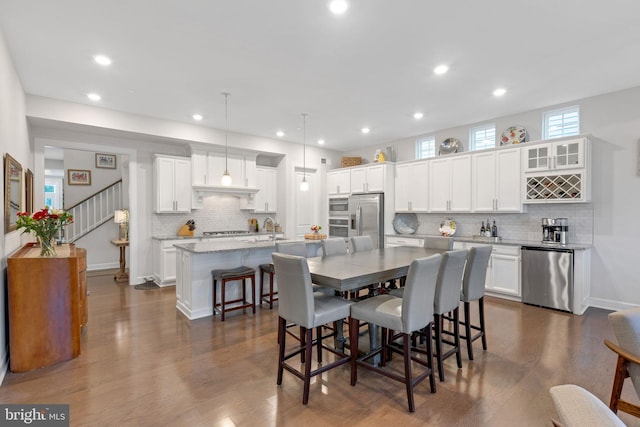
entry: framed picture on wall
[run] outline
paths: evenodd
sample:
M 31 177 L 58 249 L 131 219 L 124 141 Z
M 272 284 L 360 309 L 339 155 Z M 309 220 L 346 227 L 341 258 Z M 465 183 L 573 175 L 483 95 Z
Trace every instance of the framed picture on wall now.
M 69 185 L 91 185 L 91 170 L 82 170 L 68 169 L 68 175 L 67 177 Z
M 95 164 L 96 168 L 116 169 L 116 163 L 117 159 L 116 155 L 112 154 L 96 153 L 95 156 Z
M 33 191 L 33 173 L 29 168 L 25 173 L 25 192 L 26 212 L 33 213 L 34 200 Z

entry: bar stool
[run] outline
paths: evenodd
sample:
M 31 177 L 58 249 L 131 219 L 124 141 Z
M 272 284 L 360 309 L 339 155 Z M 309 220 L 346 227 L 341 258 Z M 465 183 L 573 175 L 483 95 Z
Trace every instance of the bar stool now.
M 273 302 L 278 302 L 277 291 L 274 292 L 274 274 L 275 272 L 273 264 L 263 264 L 259 265 L 260 277 L 260 303 L 264 302 L 269 304 L 269 309 L 273 309 Z M 269 280 L 269 289 L 267 293 L 264 292 L 264 288 L 265 280 L 264 281 L 265 274 L 268 274 Z
M 225 321 L 225 313 L 229 311 L 244 309 L 252 307 L 254 315 L 256 311 L 255 296 L 255 269 L 245 266 L 241 266 L 236 268 L 212 270 L 213 298 L 213 311 L 221 314 L 221 321 Z M 242 298 L 226 301 L 226 283 L 234 281 L 241 281 L 242 287 Z M 252 293 L 251 302 L 247 302 L 245 283 L 245 279 L 250 279 L 251 283 Z M 217 291 L 216 283 L 218 280 L 221 285 L 221 302 L 217 302 Z M 228 308 L 226 304 L 241 303 Z

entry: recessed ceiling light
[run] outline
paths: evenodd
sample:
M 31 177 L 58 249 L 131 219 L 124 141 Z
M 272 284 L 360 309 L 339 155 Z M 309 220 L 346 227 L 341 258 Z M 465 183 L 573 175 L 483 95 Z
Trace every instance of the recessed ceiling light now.
M 425 115 L 421 112 L 418 112 L 414 113 L 413 117 L 418 120 L 423 118 L 424 116 Z
M 503 96 L 506 92 L 506 89 L 502 88 L 499 88 L 493 91 L 493 95 L 497 97 Z
M 335 14 L 343 14 L 349 7 L 349 3 L 345 0 L 332 0 L 329 4 L 329 9 Z
M 98 94 L 94 93 L 90 93 L 86 95 L 90 100 L 95 101 L 97 101 L 96 102 L 101 100 L 101 96 Z
M 449 69 L 449 67 L 448 66 L 443 64 L 444 65 L 440 65 L 434 68 L 434 70 L 433 70 L 435 74 L 440 75 L 445 74 Z
M 192 118 L 197 121 L 201 121 L 203 118 L 204 117 L 200 114 L 194 114 L 193 113 Z
M 112 61 L 110 58 L 104 55 L 95 55 L 93 58 L 95 62 L 103 66 L 106 66 L 111 65 Z
M 325 144 L 325 140 L 324 139 L 320 139 L 316 142 L 320 145 L 324 145 Z
M 368 134 L 370 131 L 371 130 L 367 127 L 363 127 L 361 130 L 362 133 L 364 134 Z
M 283 137 L 285 135 L 283 131 L 277 131 L 276 134 L 279 137 Z

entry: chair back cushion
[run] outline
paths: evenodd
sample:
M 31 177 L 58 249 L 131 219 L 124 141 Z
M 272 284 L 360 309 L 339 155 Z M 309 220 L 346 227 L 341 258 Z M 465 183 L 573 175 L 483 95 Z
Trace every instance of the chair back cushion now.
M 578 386 L 570 384 L 551 387 L 550 393 L 561 422 L 564 427 L 580 427 L 587 426 L 610 427 L 626 426 L 606 405 L 595 396 L 586 390 Z
M 367 251 L 371 251 L 374 249 L 372 240 L 370 235 L 364 235 L 362 236 L 355 236 L 350 238 L 351 246 L 351 252 L 353 253 Z
M 449 237 L 435 236 L 426 236 L 424 239 L 424 247 L 427 248 L 449 250 L 453 250 L 453 239 Z
M 610 313 L 608 316 L 609 322 L 615 334 L 618 345 L 627 351 L 635 355 L 640 355 L 640 308 L 633 308 Z M 628 368 L 628 372 L 638 396 L 640 396 L 640 365 L 629 363 Z
M 492 246 L 489 245 L 485 246 L 474 247 L 470 248 L 464 272 L 462 287 L 461 300 L 466 302 L 478 300 L 484 296 L 487 267 L 492 251 Z
M 410 332 L 418 330 L 423 328 L 432 321 L 436 285 L 440 267 L 443 256 L 438 254 L 425 258 L 417 259 L 411 262 L 407 275 L 402 300 L 402 322 L 404 327 L 404 331 Z
M 313 327 L 314 307 L 314 299 L 310 274 L 306 258 L 300 256 L 290 255 L 274 252 L 272 256 L 274 267 L 278 280 L 278 295 L 279 299 L 278 306 L 279 316 L 289 321 L 304 327 L 309 328 Z
M 460 300 L 460 294 L 464 269 L 467 257 L 468 250 L 457 250 L 444 253 L 443 258 L 439 271 L 435 294 L 435 301 L 434 310 L 436 314 L 444 314 L 458 307 Z
M 307 257 L 307 247 L 305 243 L 301 242 L 290 242 L 286 243 L 276 242 L 276 252 L 285 254 L 298 256 Z
M 321 240 L 321 245 L 323 256 L 330 256 L 334 255 L 347 254 L 347 244 L 345 238 L 333 238 L 329 239 L 325 239 Z

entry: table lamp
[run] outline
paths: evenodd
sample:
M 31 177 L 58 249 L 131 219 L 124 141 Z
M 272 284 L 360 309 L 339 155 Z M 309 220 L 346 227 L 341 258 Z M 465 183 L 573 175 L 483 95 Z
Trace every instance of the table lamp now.
M 129 214 L 128 210 L 125 209 L 115 210 L 114 217 L 114 222 L 119 224 L 119 240 L 128 240 L 128 228 Z

